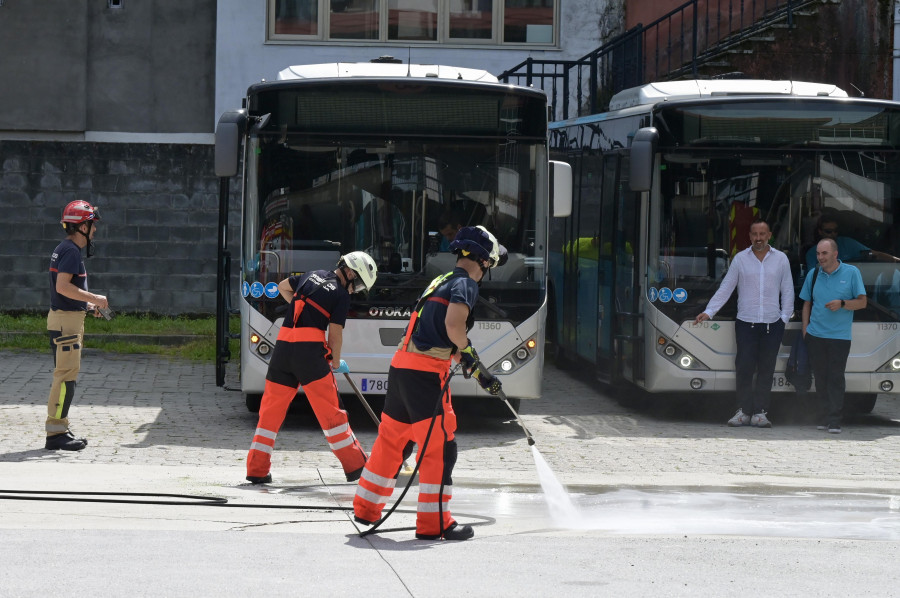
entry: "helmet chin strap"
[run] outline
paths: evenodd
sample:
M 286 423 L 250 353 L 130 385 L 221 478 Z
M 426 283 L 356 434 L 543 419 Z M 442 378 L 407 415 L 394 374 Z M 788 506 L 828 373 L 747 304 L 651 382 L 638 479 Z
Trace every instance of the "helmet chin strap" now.
M 355 282 L 357 281 L 351 279 L 349 273 L 351 269 L 345 266 L 341 266 L 341 271 L 346 281 L 345 285 L 345 289 L 351 295 L 357 292 Z
M 81 228 L 76 229 L 78 233 L 82 234 L 86 238 L 87 242 L 87 248 L 86 257 L 91 258 L 94 254 L 95 246 L 93 241 L 90 236 L 90 233 L 92 228 L 93 222 L 89 220 L 88 222 L 87 220 L 88 228 L 87 234 L 79 229 Z

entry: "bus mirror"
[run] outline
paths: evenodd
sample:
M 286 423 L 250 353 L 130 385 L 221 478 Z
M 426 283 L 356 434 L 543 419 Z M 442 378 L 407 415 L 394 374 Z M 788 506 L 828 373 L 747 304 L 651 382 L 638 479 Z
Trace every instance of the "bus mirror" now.
M 658 130 L 653 127 L 646 127 L 638 130 L 635 134 L 631 144 L 630 153 L 630 186 L 632 191 L 641 192 L 651 190 L 653 170 L 658 139 Z
M 567 217 L 571 215 L 572 205 L 572 177 L 571 166 L 567 163 L 556 161 L 549 161 L 551 204 L 551 212 L 553 217 Z
M 231 177 L 237 175 L 239 162 L 240 141 L 245 129 L 247 119 L 246 112 L 242 110 L 224 112 L 218 122 L 215 133 L 215 173 L 217 177 Z

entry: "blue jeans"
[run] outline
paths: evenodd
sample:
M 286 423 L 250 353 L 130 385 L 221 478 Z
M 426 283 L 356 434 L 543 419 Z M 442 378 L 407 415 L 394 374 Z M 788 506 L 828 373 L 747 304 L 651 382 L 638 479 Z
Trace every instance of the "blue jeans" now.
M 736 387 L 738 406 L 744 414 L 753 415 L 766 411 L 769 407 L 774 370 L 784 331 L 784 322 L 779 319 L 772 323 L 750 323 L 739 320 L 735 320 L 735 332 L 737 347 L 735 363 L 736 373 Z
M 829 427 L 840 427 L 841 422 L 845 389 L 845 371 L 851 343 L 849 340 L 820 338 L 807 334 L 805 338 L 807 344 L 811 366 L 815 381 L 816 392 L 820 407 L 820 421 Z

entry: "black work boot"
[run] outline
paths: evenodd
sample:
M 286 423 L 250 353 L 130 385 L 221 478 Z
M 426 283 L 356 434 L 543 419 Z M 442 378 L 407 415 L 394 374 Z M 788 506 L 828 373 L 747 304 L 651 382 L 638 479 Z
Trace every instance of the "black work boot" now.
M 272 482 L 272 477 L 270 473 L 263 476 L 246 476 L 246 480 L 254 484 L 267 484 Z
M 362 467 L 354 471 L 345 473 L 346 478 L 347 482 L 353 482 L 359 480 L 363 471 L 364 467 Z
M 443 537 L 445 540 L 456 541 L 462 541 L 470 539 L 474 536 L 474 529 L 469 525 L 459 526 L 455 521 L 444 532 Z M 416 538 L 420 540 L 436 540 L 442 537 L 438 535 L 432 535 L 420 534 L 416 533 Z
M 46 437 L 45 450 L 52 450 L 79 451 L 86 447 L 87 442 L 82 439 L 77 439 L 66 433 Z
M 71 439 L 83 442 L 86 447 L 88 445 L 88 441 L 86 438 L 74 436 L 70 429 L 64 434 L 67 436 Z

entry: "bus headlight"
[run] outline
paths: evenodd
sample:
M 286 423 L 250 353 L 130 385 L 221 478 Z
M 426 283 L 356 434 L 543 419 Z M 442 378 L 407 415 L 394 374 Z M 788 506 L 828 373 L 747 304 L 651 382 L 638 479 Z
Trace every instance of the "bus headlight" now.
M 663 336 L 658 336 L 656 347 L 657 352 L 678 367 L 687 370 L 708 370 L 708 368 L 693 356 L 671 340 Z
M 256 353 L 260 358 L 267 362 L 271 359 L 272 345 L 263 340 L 261 335 L 255 331 L 251 331 L 248 338 L 251 351 Z
M 489 371 L 494 374 L 509 374 L 515 371 L 533 359 L 537 353 L 536 348 L 537 344 L 536 339 L 532 338 L 521 344 L 490 367 Z
M 891 359 L 877 370 L 877 371 L 881 372 L 896 373 L 900 372 L 900 354 L 897 354 Z

